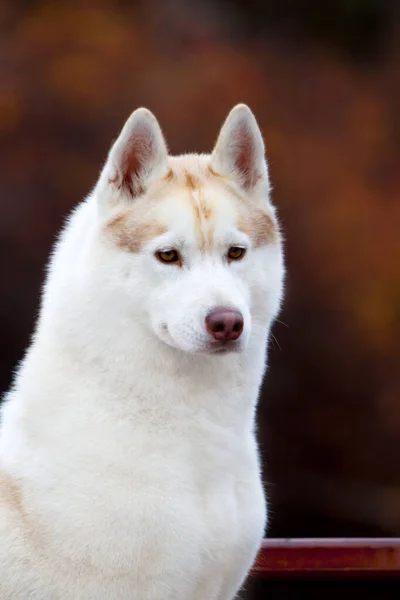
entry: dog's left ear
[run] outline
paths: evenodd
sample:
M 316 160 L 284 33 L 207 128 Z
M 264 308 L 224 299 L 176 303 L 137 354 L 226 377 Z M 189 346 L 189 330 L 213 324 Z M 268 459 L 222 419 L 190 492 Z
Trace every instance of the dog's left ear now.
M 268 190 L 269 185 L 268 174 L 263 138 L 256 120 L 252 112 L 246 104 L 240 104 L 232 109 L 223 125 L 211 157 L 211 163 L 214 169 L 224 175 L 234 177 L 245 192 L 251 192 L 260 185 L 264 184 Z
M 167 147 L 161 129 L 155 116 L 148 109 L 140 108 L 133 112 L 125 124 L 118 138 L 111 149 L 102 176 L 105 183 L 113 187 L 113 189 L 121 192 L 131 200 L 145 193 L 151 179 L 162 176 L 167 169 Z

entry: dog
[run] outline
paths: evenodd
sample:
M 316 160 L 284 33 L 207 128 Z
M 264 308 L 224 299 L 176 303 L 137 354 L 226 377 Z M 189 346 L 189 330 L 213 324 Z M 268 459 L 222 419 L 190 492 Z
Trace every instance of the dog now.
M 34 335 L 3 403 L 0 441 L 0 599 L 9 600 L 233 600 L 240 589 L 257 555 L 268 518 L 255 431 L 255 408 L 265 370 L 269 332 L 281 306 L 284 282 L 284 261 L 281 229 L 270 196 L 270 184 L 262 135 L 252 111 L 243 103 L 230 111 L 211 154 L 169 155 L 158 120 L 144 107 L 133 112 L 112 147 L 94 190 L 71 213 L 51 255 Z

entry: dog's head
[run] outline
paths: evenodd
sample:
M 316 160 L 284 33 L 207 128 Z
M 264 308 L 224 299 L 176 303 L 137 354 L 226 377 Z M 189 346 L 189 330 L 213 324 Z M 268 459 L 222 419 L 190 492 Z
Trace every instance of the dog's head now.
M 244 350 L 253 331 L 265 331 L 278 311 L 282 290 L 283 268 L 281 239 L 274 210 L 269 200 L 269 181 L 262 137 L 254 116 L 246 105 L 238 105 L 232 110 L 223 126 L 212 154 L 169 157 L 161 130 L 155 117 L 146 109 L 136 110 L 128 120 L 111 150 L 95 191 L 98 202 L 101 225 L 100 242 L 107 251 L 102 253 L 104 265 L 115 294 L 123 295 L 125 305 L 130 307 L 132 318 L 139 320 L 164 342 L 186 352 L 213 353 Z M 107 278 L 103 278 L 103 285 L 108 285 Z

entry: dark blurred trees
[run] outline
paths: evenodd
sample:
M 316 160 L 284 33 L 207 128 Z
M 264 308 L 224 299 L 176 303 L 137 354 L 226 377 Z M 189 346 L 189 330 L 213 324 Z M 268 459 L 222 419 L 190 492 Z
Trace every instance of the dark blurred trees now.
M 238 101 L 248 102 L 258 117 L 265 136 L 277 203 L 287 240 L 288 281 L 284 311 L 274 330 L 279 345 L 271 345 L 269 374 L 260 406 L 260 433 L 273 511 L 271 532 L 275 534 L 330 535 L 334 533 L 400 532 L 400 240 L 400 110 L 400 31 L 394 3 L 384 2 L 238 2 L 234 3 L 149 0 L 135 3 L 107 0 L 83 3 L 75 0 L 68 3 L 12 2 L 0 6 L 0 53 L 1 57 L 0 116 L 1 141 L 0 218 L 1 281 L 0 330 L 1 390 L 8 386 L 13 368 L 29 339 L 48 250 L 65 215 L 93 185 L 110 144 L 130 112 L 141 104 L 153 109 L 163 126 L 172 152 L 210 150 L 225 114 Z
M 295 37 L 298 40 L 302 38 L 315 42 L 350 61 L 374 61 L 382 55 L 400 7 L 395 0 L 326 0 L 322 2 L 318 0 L 282 0 L 278 2 L 265 2 L 265 0 L 232 0 L 245 17 L 247 24 L 247 31 L 250 36 L 264 34 L 281 35 L 288 39 Z

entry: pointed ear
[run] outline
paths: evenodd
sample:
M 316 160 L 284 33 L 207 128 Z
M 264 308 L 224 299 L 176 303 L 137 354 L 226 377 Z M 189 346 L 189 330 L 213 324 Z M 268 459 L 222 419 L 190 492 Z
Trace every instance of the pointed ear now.
M 125 124 L 119 136 L 110 151 L 105 169 L 109 184 L 122 191 L 132 199 L 142 194 L 146 191 L 150 178 L 166 170 L 168 150 L 162 132 L 157 120 L 151 112 L 144 108 L 140 108 L 133 112 Z
M 222 127 L 211 158 L 213 168 L 218 172 L 228 176 L 233 176 L 246 192 L 251 192 L 258 184 L 263 183 L 268 187 L 268 171 L 265 156 L 265 149 L 261 133 L 255 117 L 249 107 L 242 103 L 232 109 Z

